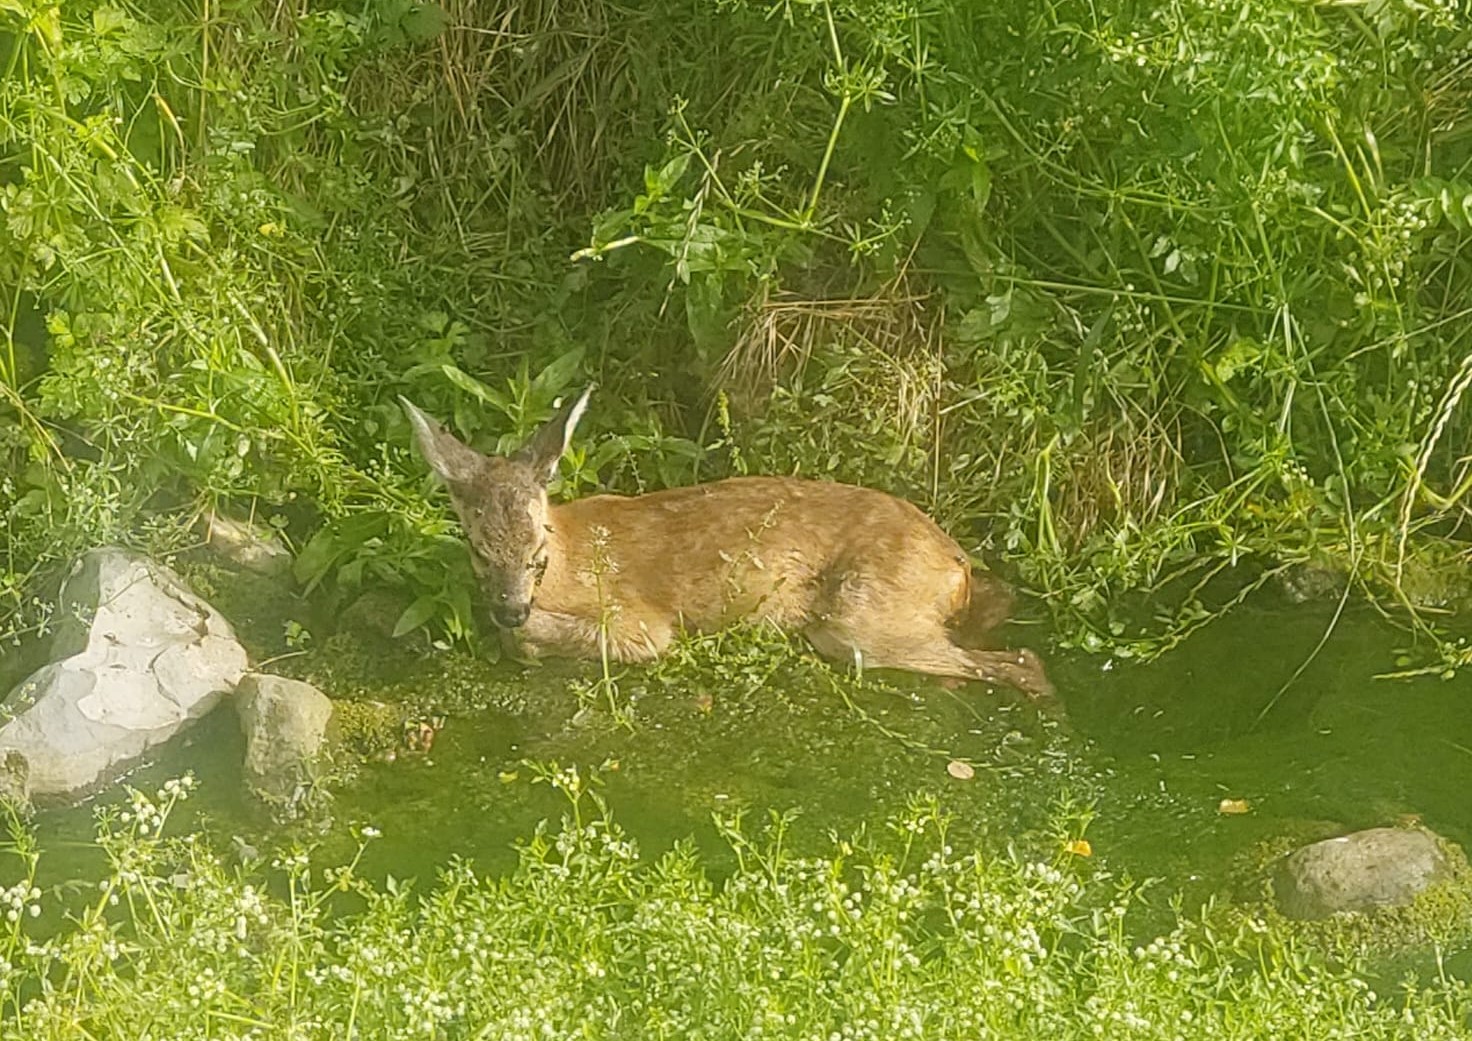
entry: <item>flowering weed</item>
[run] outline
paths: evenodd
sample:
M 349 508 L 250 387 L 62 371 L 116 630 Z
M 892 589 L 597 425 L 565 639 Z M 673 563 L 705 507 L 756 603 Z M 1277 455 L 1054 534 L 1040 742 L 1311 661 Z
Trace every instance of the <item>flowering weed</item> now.
M 1135 891 L 1072 857 L 1055 862 L 953 849 L 934 803 L 921 803 L 866 842 L 836 840 L 827 856 L 801 857 L 784 851 L 782 820 L 759 832 L 734 819 L 720 822 L 740 866 L 718 883 L 687 844 L 645 859 L 611 817 L 592 777 L 552 765 L 539 774 L 570 801 L 560 827 L 539 830 L 521 845 L 519 866 L 505 878 L 485 878 L 466 862 L 450 862 L 421 894 L 391 878 L 373 885 L 356 874 L 356 862 L 324 869 L 300 849 L 280 854 L 262 878 L 240 878 L 193 836 L 161 838 L 159 832 L 187 784 L 133 797 L 131 820 L 102 816 L 97 834 L 111 864 L 89 900 L 73 902 L 64 927 L 43 938 L 31 931 L 36 853 L 18 829 L 10 845 L 23 871 L 0 895 L 10 913 L 0 931 L 0 1037 L 7 1041 L 84 1038 L 783 1038 L 846 1041 L 916 1038 L 1461 1038 L 1472 1003 L 1461 983 L 1409 987 L 1389 1001 L 1347 969 L 1325 966 L 1255 919 L 1226 932 L 1189 920 L 1142 944 L 1124 926 Z

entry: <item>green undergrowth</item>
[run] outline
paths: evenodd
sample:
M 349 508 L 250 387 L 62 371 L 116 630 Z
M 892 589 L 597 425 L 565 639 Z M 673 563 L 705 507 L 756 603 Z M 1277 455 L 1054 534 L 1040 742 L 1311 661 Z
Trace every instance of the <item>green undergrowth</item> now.
M 195 543 L 211 509 L 258 520 L 296 550 L 297 588 L 338 610 L 383 586 L 405 593 L 391 633 L 473 642 L 475 597 L 463 546 L 409 446 L 401 393 L 486 450 L 514 445 L 574 386 L 602 387 L 554 494 L 641 490 L 742 472 L 792 472 L 868 483 L 909 497 L 1039 595 L 1062 643 L 1141 659 L 1160 654 L 1293 563 L 1327 562 L 1351 596 L 1373 598 L 1430 634 L 1408 666 L 1453 670 L 1471 655 L 1434 613 L 1467 597 L 1416 577 L 1466 571 L 1466 422 L 1472 264 L 1472 17 L 1467 0 L 1306 5 L 1295 0 L 960 4 L 938 0 L 670 0 L 617 6 L 586 0 L 371 0 L 294 6 L 234 0 L 7 0 L 0 21 L 0 638 L 47 628 L 42 579 L 83 546 L 120 540 L 165 553 Z
M 718 822 L 737 864 L 726 877 L 712 878 L 690 845 L 644 853 L 623 833 L 587 776 L 556 765 L 538 769 L 538 778 L 567 795 L 563 820 L 521 841 L 517 866 L 503 877 L 485 877 L 471 863 L 451 862 L 432 880 L 369 879 L 356 866 L 377 830 L 361 826 L 358 856 L 327 865 L 303 848 L 282 849 L 249 871 L 227 867 L 197 836 L 170 836 L 169 815 L 191 784 L 177 781 L 99 817 L 96 840 L 107 859 L 96 875 L 44 893 L 33 881 L 41 853 L 18 824 L 7 847 L 0 928 L 0 1038 L 30 1041 L 81 1038 L 703 1038 L 882 1039 L 959 1037 L 1049 1038 L 1465 1038 L 1472 994 L 1456 980 L 1412 982 L 1377 994 L 1353 968 L 1331 966 L 1256 918 L 1228 931 L 1183 918 L 1157 935 L 1133 936 L 1127 923 L 1142 891 L 1077 858 L 1009 849 L 970 854 L 952 848 L 945 816 L 927 802 L 812 857 L 786 850 L 780 818 L 761 828 L 734 817 Z

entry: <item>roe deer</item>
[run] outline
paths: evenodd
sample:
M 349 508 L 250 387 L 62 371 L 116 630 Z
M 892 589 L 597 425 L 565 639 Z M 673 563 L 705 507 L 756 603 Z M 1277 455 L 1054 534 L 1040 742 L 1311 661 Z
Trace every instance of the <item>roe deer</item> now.
M 447 488 L 470 545 L 473 566 L 487 595 L 492 619 L 523 656 L 599 657 L 604 647 L 613 661 L 638 662 L 659 657 L 682 628 L 710 632 L 742 619 L 765 620 L 802 635 L 824 656 L 869 667 L 891 668 L 1006 685 L 1037 696 L 1052 692 L 1040 659 L 1029 650 L 986 651 L 954 644 L 948 625 L 966 615 L 998 622 L 1007 608 L 1005 596 L 989 585 L 974 587 L 967 554 L 918 507 L 876 490 L 823 481 L 780 477 L 741 477 L 629 497 L 604 494 L 550 506 L 546 491 L 591 394 L 591 387 L 566 405 L 512 456 L 487 456 L 467 446 L 402 397 L 422 455 Z

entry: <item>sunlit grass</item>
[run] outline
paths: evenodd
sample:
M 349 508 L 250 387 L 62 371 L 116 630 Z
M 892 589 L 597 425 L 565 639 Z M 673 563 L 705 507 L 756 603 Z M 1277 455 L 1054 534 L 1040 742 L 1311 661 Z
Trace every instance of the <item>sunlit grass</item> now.
M 922 503 L 978 555 L 1003 559 L 1045 598 L 1063 643 L 1142 658 L 1175 646 L 1271 567 L 1313 561 L 1342 573 L 1342 589 L 1414 614 L 1464 595 L 1435 581 L 1465 565 L 1464 511 L 1472 480 L 1465 441 L 1472 195 L 1466 156 L 1466 0 L 1361 7 L 1269 0 L 1242 10 L 1203 0 L 1172 5 L 854 0 L 610 5 L 579 0 L 291 7 L 137 1 L 0 9 L 0 276 L 0 638 L 43 625 L 42 574 L 81 547 L 118 539 L 166 552 L 192 543 L 197 519 L 216 507 L 270 520 L 297 549 L 320 537 L 300 581 L 348 596 L 375 582 L 412 590 L 418 606 L 405 625 L 468 641 L 467 584 L 415 467 L 393 395 L 404 393 L 483 448 L 524 435 L 574 382 L 604 387 L 567 466 L 567 491 L 644 489 L 736 472 L 794 472 L 874 483 Z M 1433 667 L 1454 668 L 1472 653 L 1442 639 Z
M 127 812 L 101 815 L 97 835 L 109 866 L 62 893 L 41 891 L 32 882 L 40 855 L 23 829 L 10 842 L 0 905 L 0 1038 L 30 1041 L 81 1038 L 750 1038 L 839 1039 L 1028 1038 L 1465 1038 L 1470 995 L 1459 982 L 1435 982 L 1380 996 L 1350 969 L 1329 967 L 1254 919 L 1228 931 L 1185 919 L 1158 936 L 1132 937 L 1125 925 L 1137 894 L 1069 851 L 1081 846 L 1062 842 L 1047 856 L 953 849 L 935 805 L 922 803 L 859 840 L 836 841 L 825 856 L 797 856 L 785 850 L 780 819 L 758 829 L 736 818 L 719 822 L 739 865 L 727 878 L 712 879 L 690 846 L 644 856 L 613 820 L 593 784 L 575 769 L 548 766 L 536 773 L 569 798 L 562 825 L 526 839 L 515 871 L 490 879 L 463 862 L 447 864 L 433 882 L 369 881 L 357 863 L 322 865 L 306 849 L 283 850 L 251 872 L 229 868 L 196 836 L 164 837 L 168 814 L 190 785 L 173 781 L 152 797 L 135 792 Z M 378 832 L 361 827 L 358 857 Z

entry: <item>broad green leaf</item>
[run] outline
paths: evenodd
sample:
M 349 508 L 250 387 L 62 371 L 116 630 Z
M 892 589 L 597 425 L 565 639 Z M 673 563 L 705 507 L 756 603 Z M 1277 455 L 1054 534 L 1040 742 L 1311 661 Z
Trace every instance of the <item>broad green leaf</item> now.
M 449 364 L 442 364 L 439 369 L 453 385 L 470 394 L 478 400 L 494 407 L 509 415 L 511 403 L 507 396 L 493 389 L 465 373 L 456 366 Z
M 577 346 L 559 356 L 540 371 L 534 379 L 531 386 L 533 397 L 546 402 L 568 387 L 580 370 L 585 352 L 583 347 Z
M 93 28 L 95 33 L 102 35 L 129 27 L 133 24 L 133 19 L 124 11 L 115 7 L 106 6 L 95 9 L 92 14 Z
M 293 575 L 304 588 L 303 592 L 309 592 L 324 580 L 338 560 L 348 553 L 356 550 L 371 539 L 379 537 L 387 531 L 390 521 L 389 515 L 378 510 L 353 515 L 331 523 L 317 532 L 302 549 L 293 565 Z
M 391 636 L 396 639 L 420 627 L 434 615 L 438 602 L 434 596 L 422 595 L 410 604 L 398 618 Z

